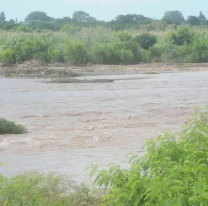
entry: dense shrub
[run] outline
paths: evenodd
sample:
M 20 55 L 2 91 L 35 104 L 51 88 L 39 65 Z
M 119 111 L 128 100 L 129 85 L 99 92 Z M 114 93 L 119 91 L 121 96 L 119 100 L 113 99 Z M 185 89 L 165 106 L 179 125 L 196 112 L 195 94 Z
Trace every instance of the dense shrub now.
M 17 63 L 16 62 L 16 57 L 15 52 L 11 49 L 5 49 L 4 52 L 1 53 L 0 59 L 3 64 L 3 65 L 7 66 L 13 64 Z
M 58 175 L 54 173 L 41 173 L 34 171 L 29 171 L 22 174 L 18 174 L 10 178 L 6 178 L 0 175 L 0 205 L 9 206 L 65 206 L 81 206 L 79 205 L 88 206 L 101 206 L 103 197 L 103 190 L 94 189 L 84 185 L 78 185 L 66 176 L 62 175 Z
M 1 61 L 5 64 L 10 64 L 19 63 L 30 60 L 35 59 L 33 58 L 42 60 L 46 62 L 49 62 L 48 53 L 48 49 L 53 43 L 53 41 L 50 35 L 42 36 L 22 35 L 24 36 L 20 36 L 17 38 L 12 39 L 9 41 L 4 45 L 4 49 L 1 54 Z
M 167 41 L 156 45 L 150 48 L 149 53 L 150 58 L 150 62 L 180 62 L 181 58 L 180 54 L 179 53 L 179 46 L 173 44 Z
M 64 55 L 63 48 L 65 47 L 61 46 L 57 47 L 54 45 L 55 46 L 50 46 L 48 49 L 48 54 L 50 58 L 50 61 L 54 63 L 60 62 L 64 62 Z
M 181 46 L 179 50 L 180 54 L 183 59 L 183 62 L 207 62 L 208 60 L 208 43 L 207 38 L 202 36 L 203 35 L 195 35 L 190 45 L 185 45 Z
M 91 52 L 90 57 L 92 63 L 107 64 L 118 64 L 119 62 L 119 56 L 118 54 L 114 48 L 112 44 L 105 44 L 107 45 L 101 44 L 97 44 L 95 45 L 94 45 Z
M 80 64 L 87 63 L 88 59 L 87 51 L 83 43 L 79 40 L 66 40 L 65 43 L 64 56 L 64 60 L 73 64 Z
M 91 57 L 90 58 L 93 63 L 110 64 L 132 64 L 141 62 L 145 62 L 147 54 L 145 50 L 140 47 L 139 44 L 133 41 L 125 41 L 121 42 L 117 42 L 112 44 L 105 44 L 107 45 L 99 44 L 95 45 L 92 49 Z
M 7 119 L 2 119 L 1 117 L 0 122 L 0 134 L 22 134 L 27 133 L 27 129 L 23 126 L 19 124 L 15 124 L 14 122 L 6 120 Z
M 177 45 L 180 46 L 186 44 L 190 44 L 192 42 L 194 35 L 190 30 L 191 29 L 189 29 L 185 27 L 179 27 L 179 29 L 169 34 L 169 37 L 172 43 Z
M 109 193 L 105 196 L 105 205 L 123 206 L 158 205 L 164 206 L 165 205 L 173 206 L 177 205 L 184 206 L 202 205 L 204 206 L 208 204 L 208 195 L 207 191 L 208 185 L 208 149 L 207 145 L 208 139 L 208 107 L 197 110 L 184 127 L 184 129 L 179 136 L 169 132 L 162 133 L 155 139 L 148 140 L 145 144 L 146 154 L 142 157 L 132 156 L 130 160 L 130 169 L 121 169 L 120 166 L 112 165 L 110 169 L 98 171 L 97 166 L 92 165 L 91 176 L 98 172 L 98 175 L 95 180 L 95 184 L 109 189 Z
M 197 31 L 195 27 L 181 26 L 174 30 L 171 26 L 171 33 L 165 32 L 154 31 L 154 35 L 150 33 L 143 33 L 142 35 L 140 30 L 131 30 L 115 31 L 111 29 L 103 27 L 93 27 L 87 28 L 68 24 L 64 24 L 62 28 L 62 32 L 49 32 L 41 30 L 41 33 L 29 33 L 21 31 L 14 33 L 1 32 L 0 39 L 0 62 L 7 66 L 13 64 L 36 59 L 47 63 L 66 62 L 64 63 L 79 64 L 93 63 L 100 64 L 132 64 L 154 62 L 208 62 L 207 49 L 208 36 L 205 27 L 201 27 L 200 31 L 198 27 Z M 27 29 L 27 26 L 22 25 L 17 28 Z M 154 22 L 159 24 L 164 22 Z
M 133 37 L 132 36 L 129 32 L 125 30 L 126 31 L 118 31 L 117 33 L 117 37 L 118 37 L 120 41 L 128 41 L 132 40 Z
M 134 37 L 134 41 L 138 42 L 141 46 L 142 48 L 147 49 L 147 50 L 157 42 L 157 40 L 156 36 L 149 33 L 143 33 L 145 34 L 137 35 L 138 36 Z

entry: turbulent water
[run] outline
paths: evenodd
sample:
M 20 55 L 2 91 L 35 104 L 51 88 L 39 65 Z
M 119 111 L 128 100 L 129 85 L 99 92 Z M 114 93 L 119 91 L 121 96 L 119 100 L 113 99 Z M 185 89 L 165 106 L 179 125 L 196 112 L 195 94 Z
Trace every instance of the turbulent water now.
M 136 74 L 101 77 L 103 79 L 107 78 L 116 80 L 112 83 L 80 84 L 47 84 L 40 80 L 20 79 L 0 79 L 0 117 L 6 118 L 25 125 L 29 129 L 29 134 L 19 135 L 4 135 L 0 136 L 0 162 L 5 163 L 0 168 L 0 172 L 6 175 L 11 175 L 17 172 L 22 172 L 29 169 L 37 169 L 41 171 L 54 171 L 69 174 L 74 179 L 80 181 L 88 181 L 88 172 L 83 172 L 90 161 L 98 164 L 104 168 L 109 162 L 114 162 L 123 166 L 127 167 L 128 158 L 125 157 L 126 153 L 131 152 L 141 154 L 143 153 L 142 147 L 146 139 L 154 137 L 162 130 L 170 129 L 177 131 L 191 113 L 189 108 L 208 103 L 208 72 L 187 72 L 185 73 L 153 74 L 145 75 Z M 86 77 L 92 79 L 96 77 Z

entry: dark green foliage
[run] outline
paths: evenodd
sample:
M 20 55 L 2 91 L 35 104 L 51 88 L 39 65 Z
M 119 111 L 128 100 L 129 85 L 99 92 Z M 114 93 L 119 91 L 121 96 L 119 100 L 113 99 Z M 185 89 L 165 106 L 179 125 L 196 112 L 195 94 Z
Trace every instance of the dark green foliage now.
M 179 51 L 181 56 L 183 57 L 185 62 L 207 62 L 208 60 L 208 43 L 207 38 L 200 35 L 195 35 L 193 40 L 190 45 L 185 45 L 181 47 Z
M 194 16 L 189 16 L 187 20 L 187 23 L 193 26 L 197 26 L 201 24 L 201 23 L 198 17 Z
M 4 24 L 6 20 L 5 13 L 2 11 L 0 14 L 0 25 L 3 25 Z
M 73 13 L 73 20 L 80 22 L 84 22 L 85 23 L 95 21 L 97 20 L 93 17 L 92 17 L 87 13 L 83 11 L 77 11 Z
M 46 64 L 50 62 L 50 59 L 46 52 L 37 52 L 34 56 L 34 60 L 39 60 L 37 61 L 44 62 Z
M 6 120 L 7 119 L 2 119 L 1 117 L 0 122 L 0 134 L 22 134 L 27 133 L 27 129 L 23 126 L 19 124 L 15 124 L 14 122 Z
M 47 35 L 39 37 L 40 36 L 35 37 L 31 35 L 21 35 L 17 38 L 15 38 L 7 42 L 4 46 L 4 50 L 2 51 L 1 60 L 5 65 L 13 64 L 15 63 L 19 63 L 30 60 L 35 59 L 41 60 L 47 63 L 50 61 L 48 53 L 47 53 L 49 48 L 53 43 L 53 38 L 49 35 Z
M 169 11 L 165 12 L 165 13 L 163 17 L 163 21 L 164 20 L 169 23 L 176 24 L 180 24 L 185 23 L 185 20 L 182 13 L 179 11 Z
M 198 17 L 199 20 L 202 25 L 206 20 L 206 17 L 205 16 L 201 11 Z
M 99 44 L 95 45 L 92 49 L 92 53 L 90 54 L 91 58 L 90 58 L 93 63 L 110 64 L 132 64 L 141 62 L 145 62 L 146 60 L 147 55 L 145 50 L 140 47 L 139 44 L 133 41 L 126 41 L 122 42 L 119 42 L 111 44 L 105 45 Z
M 134 41 L 138 42 L 141 46 L 143 48 L 147 50 L 157 42 L 157 40 L 156 36 L 148 33 L 144 33 L 144 34 L 139 35 L 135 37 L 134 36 Z
M 207 191 L 208 185 L 208 149 L 207 145 L 208 139 L 208 107 L 202 107 L 201 110 L 197 109 L 184 128 L 180 135 L 175 135 L 169 131 L 161 133 L 156 139 L 148 140 L 145 144 L 145 154 L 143 157 L 131 156 L 130 161 L 130 169 L 122 169 L 118 166 L 111 164 L 111 169 L 98 171 L 98 170 L 97 166 L 91 165 L 91 175 L 93 176 L 98 172 L 98 175 L 95 180 L 95 184 L 109 189 L 105 199 L 104 205 L 123 206 L 144 206 L 155 205 L 162 206 L 166 205 L 173 206 L 206 206 L 208 203 L 208 195 Z
M 71 40 L 66 40 L 65 43 L 64 56 L 64 60 L 70 63 L 75 64 L 80 64 L 87 63 L 88 59 L 87 51 L 84 45 L 80 40 L 76 40 L 70 41 Z
M 179 46 L 186 44 L 190 44 L 192 42 L 194 34 L 190 31 L 191 30 L 185 27 L 179 27 L 177 30 L 169 34 L 169 37 L 172 43 L 175 44 Z
M 122 41 L 128 41 L 132 40 L 133 37 L 132 36 L 128 31 L 118 31 L 117 36 L 120 40 L 120 41 L 124 42 Z
M 25 20 L 27 22 L 40 20 L 41 21 L 51 21 L 54 19 L 48 16 L 47 15 L 45 12 L 37 11 L 33 11 L 35 12 L 30 12 L 32 13 L 28 14 Z

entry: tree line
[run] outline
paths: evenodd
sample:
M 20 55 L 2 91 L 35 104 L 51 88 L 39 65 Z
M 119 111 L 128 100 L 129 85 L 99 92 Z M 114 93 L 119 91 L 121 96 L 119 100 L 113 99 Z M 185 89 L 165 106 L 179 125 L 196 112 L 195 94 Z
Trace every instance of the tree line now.
M 146 25 L 150 24 L 156 20 L 143 15 L 133 14 L 119 15 L 114 19 L 110 21 L 100 21 L 93 17 L 89 13 L 82 11 L 75 11 L 71 17 L 55 18 L 48 16 L 47 13 L 40 11 L 35 11 L 28 14 L 23 22 L 17 22 L 17 20 L 11 19 L 7 21 L 5 13 L 2 11 L 0 14 L 0 28 L 6 30 L 16 29 L 19 30 L 33 30 L 31 31 L 38 30 L 48 30 L 57 31 L 61 30 L 61 27 L 66 24 L 70 24 L 76 26 L 92 27 L 93 26 L 103 26 L 117 30 L 120 30 L 132 28 L 139 29 L 142 25 Z M 163 16 L 161 20 L 162 20 L 171 25 L 188 24 L 194 26 L 204 25 L 208 25 L 208 21 L 205 16 L 201 11 L 198 16 L 189 15 L 186 20 L 183 15 L 180 11 L 166 11 Z

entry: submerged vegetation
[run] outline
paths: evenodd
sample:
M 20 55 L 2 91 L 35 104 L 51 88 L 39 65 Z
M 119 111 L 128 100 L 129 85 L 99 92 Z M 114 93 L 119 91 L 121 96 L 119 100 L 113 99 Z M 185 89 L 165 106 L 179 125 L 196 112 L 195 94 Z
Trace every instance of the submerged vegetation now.
M 135 155 L 131 155 L 129 169 L 123 169 L 118 165 L 111 164 L 110 169 L 99 171 L 97 166 L 92 164 L 87 168 L 91 170 L 91 177 L 95 177 L 94 184 L 95 188 L 90 187 L 83 185 L 78 185 L 65 176 L 52 173 L 45 174 L 33 171 L 7 178 L 0 176 L 0 205 L 11 206 L 32 206 L 49 205 L 72 206 L 98 206 L 102 205 L 125 206 L 150 206 L 148 205 L 190 206 L 194 205 L 199 206 L 204 206 L 208 204 L 208 196 L 207 192 L 208 184 L 208 149 L 207 145 L 208 139 L 208 107 L 204 106 L 197 109 L 185 125 L 182 132 L 176 135 L 169 131 L 161 133 L 156 139 L 151 139 L 146 142 L 144 147 L 146 151 L 142 158 Z
M 15 124 L 14 122 L 6 120 L 7 119 L 0 118 L 0 135 L 3 134 L 22 134 L 27 133 L 27 129 L 23 126 L 19 124 Z

